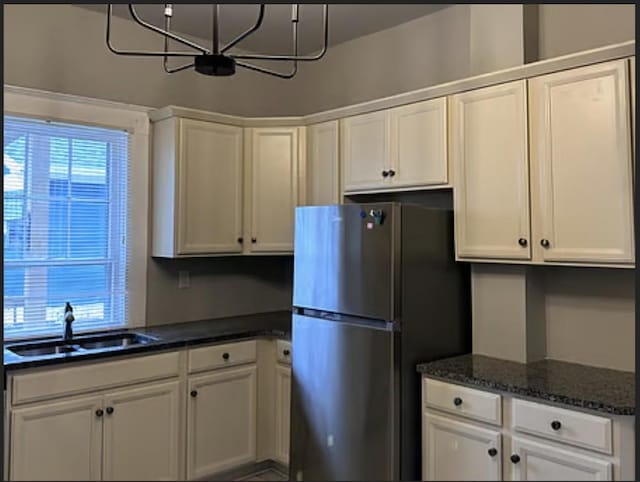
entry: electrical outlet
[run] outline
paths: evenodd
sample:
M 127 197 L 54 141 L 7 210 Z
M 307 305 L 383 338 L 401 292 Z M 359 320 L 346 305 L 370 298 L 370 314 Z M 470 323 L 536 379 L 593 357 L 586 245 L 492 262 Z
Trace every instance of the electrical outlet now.
M 190 276 L 189 271 L 181 271 L 183 270 L 179 271 L 178 288 L 182 289 L 191 287 L 190 286 Z

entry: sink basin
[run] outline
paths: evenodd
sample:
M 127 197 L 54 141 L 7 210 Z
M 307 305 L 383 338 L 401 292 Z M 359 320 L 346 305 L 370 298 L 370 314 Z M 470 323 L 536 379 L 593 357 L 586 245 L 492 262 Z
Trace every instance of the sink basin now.
M 155 338 L 148 336 L 135 333 L 119 333 L 121 334 L 101 335 L 97 335 L 84 337 L 74 340 L 80 347 L 81 349 L 88 350 L 100 349 L 116 347 L 126 347 L 134 345 L 146 344 L 155 340 Z
M 115 333 L 107 334 L 103 333 L 101 334 L 80 336 L 74 337 L 69 344 L 60 339 L 52 340 L 27 342 L 18 344 L 14 344 L 6 346 L 7 349 L 17 355 L 24 357 L 30 357 L 62 354 L 112 348 L 122 348 L 146 344 L 157 339 L 150 336 L 134 333 Z
M 27 357 L 32 356 L 39 356 L 59 354 L 69 353 L 77 351 L 77 346 L 69 345 L 61 341 L 57 342 L 39 343 L 31 343 L 19 345 L 14 345 L 9 347 L 9 350 L 18 355 Z

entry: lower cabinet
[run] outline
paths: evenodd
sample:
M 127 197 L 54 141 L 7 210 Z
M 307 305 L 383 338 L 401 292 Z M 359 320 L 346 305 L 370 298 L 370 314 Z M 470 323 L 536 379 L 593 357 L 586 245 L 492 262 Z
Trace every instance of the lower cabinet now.
M 530 481 L 536 480 L 573 481 L 577 480 L 592 481 L 607 481 L 612 480 L 612 463 L 595 457 L 587 456 L 569 449 L 562 449 L 546 444 L 514 436 L 512 440 L 510 462 L 511 460 L 511 480 Z
M 276 460 L 284 465 L 288 465 L 289 461 L 290 423 L 291 374 L 291 370 L 290 366 L 278 364 L 276 368 L 276 411 L 275 424 L 276 428 L 275 455 Z
M 502 455 L 501 436 L 500 431 L 483 428 L 466 423 L 430 414 L 425 414 L 424 425 L 423 460 L 423 479 L 428 481 L 451 480 L 501 480 L 501 459 Z
M 189 400 L 187 411 L 187 479 L 191 480 L 211 475 L 247 463 L 255 462 L 256 455 L 256 365 L 218 370 L 206 375 L 191 377 L 188 382 Z
M 83 481 L 101 480 L 103 416 L 98 416 L 104 409 L 101 395 L 54 403 L 48 403 L 26 408 L 14 409 L 11 416 L 10 480 L 38 480 Z

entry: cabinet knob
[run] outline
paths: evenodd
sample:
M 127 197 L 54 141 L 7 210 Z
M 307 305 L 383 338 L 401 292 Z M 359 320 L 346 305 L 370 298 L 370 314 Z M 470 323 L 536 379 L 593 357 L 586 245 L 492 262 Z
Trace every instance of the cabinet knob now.
M 560 421 L 555 420 L 551 422 L 551 428 L 556 431 L 560 429 L 562 425 Z
M 107 407 L 106 409 L 106 413 L 110 415 L 111 414 L 114 412 L 114 408 L 112 407 Z
M 391 169 L 387 172 L 389 172 L 389 177 L 394 177 L 396 173 L 395 170 Z
M 226 352 L 222 354 L 222 358 L 225 360 L 228 360 L 230 356 L 229 353 Z
M 257 242 L 257 238 L 253 237 L 252 236 L 251 241 L 252 243 L 256 243 Z
M 193 398 L 197 397 L 198 393 L 197 390 L 193 390 L 190 392 L 190 396 Z
M 516 464 L 520 462 L 520 456 L 516 454 L 514 454 L 510 456 L 510 459 L 513 464 Z
M 382 176 L 385 178 L 389 176 L 390 172 L 386 170 L 383 170 L 382 172 Z
M 518 243 L 520 246 L 525 247 L 526 247 L 528 243 L 526 239 L 524 238 L 519 238 Z
M 461 398 L 459 397 L 455 397 L 453 401 L 454 405 L 456 406 L 460 406 L 463 402 Z
M 540 242 L 541 246 L 545 248 L 547 248 L 551 245 L 550 244 L 549 240 L 545 239 L 542 239 Z
M 243 237 L 238 237 L 237 240 L 238 243 L 241 244 L 243 243 Z
M 289 356 L 290 354 L 290 350 L 286 349 L 283 350 L 283 355 L 285 356 Z
M 97 409 L 95 413 L 97 417 L 102 417 L 104 412 L 103 411 L 102 409 Z
M 489 456 L 491 457 L 495 457 L 497 454 L 498 453 L 496 448 L 490 448 L 488 451 Z

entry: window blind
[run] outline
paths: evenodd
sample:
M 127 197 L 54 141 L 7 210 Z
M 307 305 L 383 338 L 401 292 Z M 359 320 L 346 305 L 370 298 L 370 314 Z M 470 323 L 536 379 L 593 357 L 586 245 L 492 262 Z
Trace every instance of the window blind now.
M 65 302 L 70 302 L 74 309 L 74 331 L 87 331 L 120 326 L 126 324 L 127 302 L 127 246 L 129 134 L 125 131 L 4 116 L 4 337 L 11 338 L 62 334 Z

